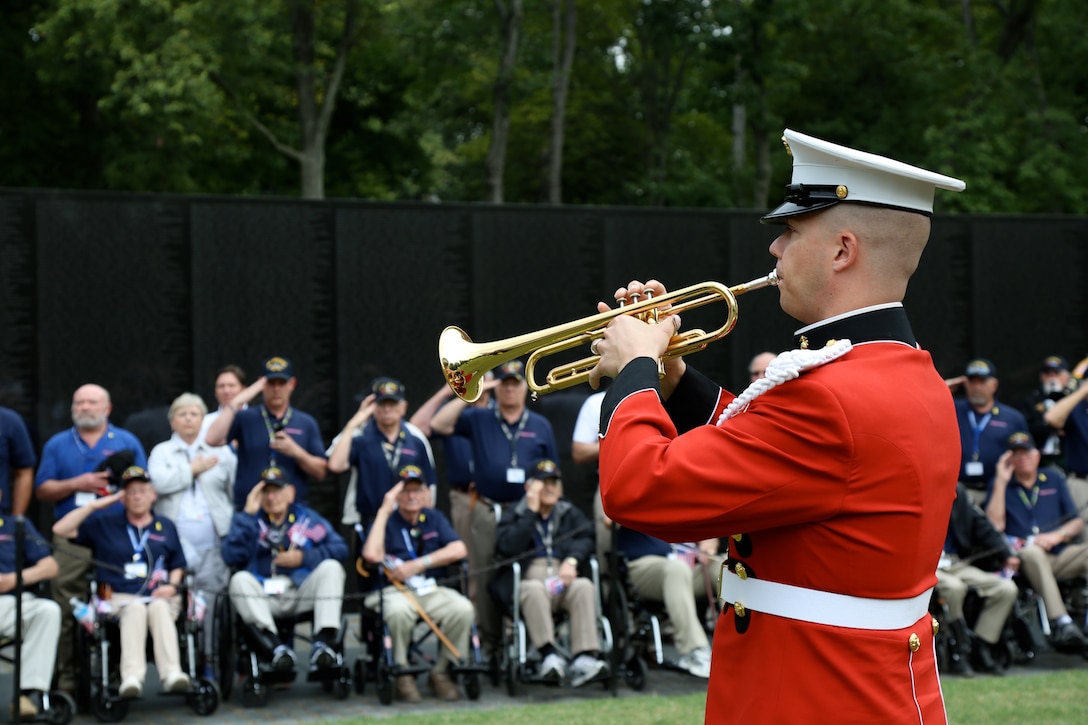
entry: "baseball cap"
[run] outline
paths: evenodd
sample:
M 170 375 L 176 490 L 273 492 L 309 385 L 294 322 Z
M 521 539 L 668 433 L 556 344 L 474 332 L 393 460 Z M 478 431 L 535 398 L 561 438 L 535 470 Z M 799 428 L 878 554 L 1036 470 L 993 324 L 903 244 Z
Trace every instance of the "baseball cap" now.
M 1007 441 L 1007 445 L 1010 450 L 1031 450 L 1036 448 L 1033 438 L 1027 433 L 1019 431 L 1009 436 Z
M 371 391 L 376 397 L 375 402 L 380 402 L 387 400 L 401 401 L 405 400 L 405 389 L 402 383 L 390 377 L 378 377 L 371 384 Z
M 764 223 L 781 223 L 784 218 L 827 208 L 841 202 L 861 203 L 916 212 L 931 215 L 935 189 L 940 188 L 958 192 L 965 188 L 965 182 L 891 159 L 821 140 L 786 128 L 782 140 L 793 159 L 792 178 L 787 190 L 785 202 L 760 219 Z
M 274 356 L 265 360 L 262 365 L 262 374 L 265 378 L 270 379 L 290 380 L 293 376 L 293 368 L 290 361 L 282 357 Z
M 520 381 L 524 380 L 524 364 L 519 360 L 511 360 L 500 366 L 495 372 L 495 376 L 500 382 L 512 378 Z
M 981 358 L 977 358 L 970 361 L 965 368 L 965 377 L 979 377 L 984 378 L 997 377 L 996 369 L 992 362 L 986 359 Z
M 1041 366 L 1041 371 L 1069 371 L 1070 369 L 1068 362 L 1063 356 L 1053 355 L 1045 358 Z
M 268 467 L 261 472 L 260 476 L 262 481 L 266 487 L 271 486 L 282 487 L 294 484 L 286 476 L 283 470 L 278 467 Z
M 151 479 L 147 471 L 142 467 L 133 465 L 125 469 L 120 476 L 120 482 L 122 487 L 127 486 L 127 484 L 135 481 L 151 483 Z
M 548 479 L 561 479 L 561 473 L 557 463 L 551 459 L 543 458 L 533 463 L 529 470 L 530 477 L 541 480 Z
M 417 465 L 406 465 L 400 469 L 398 476 L 400 481 L 406 482 L 415 482 L 424 483 L 423 471 Z

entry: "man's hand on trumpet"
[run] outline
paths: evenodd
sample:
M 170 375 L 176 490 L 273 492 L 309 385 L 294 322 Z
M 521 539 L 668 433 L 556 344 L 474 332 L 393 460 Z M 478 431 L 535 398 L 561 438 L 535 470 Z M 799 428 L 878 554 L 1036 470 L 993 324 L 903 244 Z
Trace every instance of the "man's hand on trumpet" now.
M 671 339 L 680 328 L 680 316 L 666 314 L 660 317 L 660 324 L 645 322 L 631 315 L 621 315 L 613 319 L 605 330 L 603 338 L 595 341 L 590 347 L 593 354 L 600 355 L 601 360 L 589 373 L 589 383 L 596 390 L 602 377 L 614 378 L 630 361 L 640 357 L 648 357 L 660 360 L 668 346 Z M 617 302 L 631 303 L 643 300 L 648 292 L 657 298 L 667 293 L 664 285 L 655 279 L 643 283 L 635 280 L 615 292 Z M 686 365 L 682 358 L 678 357 L 664 362 L 665 376 L 661 382 L 661 395 L 667 399 L 686 370 Z M 607 303 L 601 301 L 598 305 L 598 312 L 606 312 L 611 309 Z M 663 314 L 669 308 L 666 304 L 660 310 Z

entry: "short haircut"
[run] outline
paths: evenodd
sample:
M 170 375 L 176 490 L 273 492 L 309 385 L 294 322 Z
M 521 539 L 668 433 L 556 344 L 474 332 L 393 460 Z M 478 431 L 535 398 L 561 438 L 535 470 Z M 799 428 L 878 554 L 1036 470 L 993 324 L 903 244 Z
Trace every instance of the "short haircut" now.
M 217 380 L 223 373 L 231 373 L 237 378 L 240 384 L 245 385 L 246 381 L 246 376 L 244 370 L 239 366 L 235 364 L 229 364 L 220 368 L 215 375 L 214 380 Z
M 199 395 L 187 392 L 178 396 L 172 403 L 168 412 L 168 419 L 172 419 L 179 408 L 194 406 L 200 410 L 202 415 L 207 415 L 207 406 Z

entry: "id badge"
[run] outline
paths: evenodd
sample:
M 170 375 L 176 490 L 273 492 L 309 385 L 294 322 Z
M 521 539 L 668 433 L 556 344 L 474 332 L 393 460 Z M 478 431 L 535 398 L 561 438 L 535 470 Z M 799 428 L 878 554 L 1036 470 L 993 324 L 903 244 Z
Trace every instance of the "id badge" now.
M 507 473 L 506 482 L 512 484 L 524 484 L 526 480 L 525 472 L 522 468 L 512 467 L 507 469 Z
M 984 472 L 984 467 L 982 461 L 970 461 L 965 464 L 965 472 L 967 476 L 973 477 L 982 476 Z
M 437 590 L 437 584 L 435 579 L 428 577 L 426 578 L 417 576 L 411 578 L 410 583 L 416 594 L 420 596 L 429 594 Z
M 290 580 L 285 577 L 276 576 L 264 580 L 264 590 L 267 595 L 276 596 L 284 594 L 286 591 Z
M 75 493 L 74 503 L 77 508 L 84 506 L 94 501 L 98 496 L 93 492 L 80 491 Z
M 139 579 L 146 578 L 148 571 L 147 563 L 142 561 L 138 562 L 129 562 L 124 565 L 124 573 L 127 579 Z

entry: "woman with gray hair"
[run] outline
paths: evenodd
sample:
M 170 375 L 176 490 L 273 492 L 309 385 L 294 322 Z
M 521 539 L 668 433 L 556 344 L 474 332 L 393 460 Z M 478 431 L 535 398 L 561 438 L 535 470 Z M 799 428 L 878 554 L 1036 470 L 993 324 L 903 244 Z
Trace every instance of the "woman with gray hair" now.
M 156 511 L 175 523 L 189 568 L 193 573 L 195 594 L 203 593 L 209 611 L 215 611 L 216 598 L 227 589 L 230 573 L 221 556 L 221 543 L 229 531 L 233 510 L 232 497 L 237 461 L 227 446 L 209 446 L 200 435 L 202 420 L 207 411 L 206 405 L 198 395 L 183 392 L 170 406 L 168 416 L 173 433 L 170 439 L 155 446 L 148 459 L 149 473 L 158 496 Z M 207 616 L 204 621 L 206 655 L 213 655 L 212 616 Z

